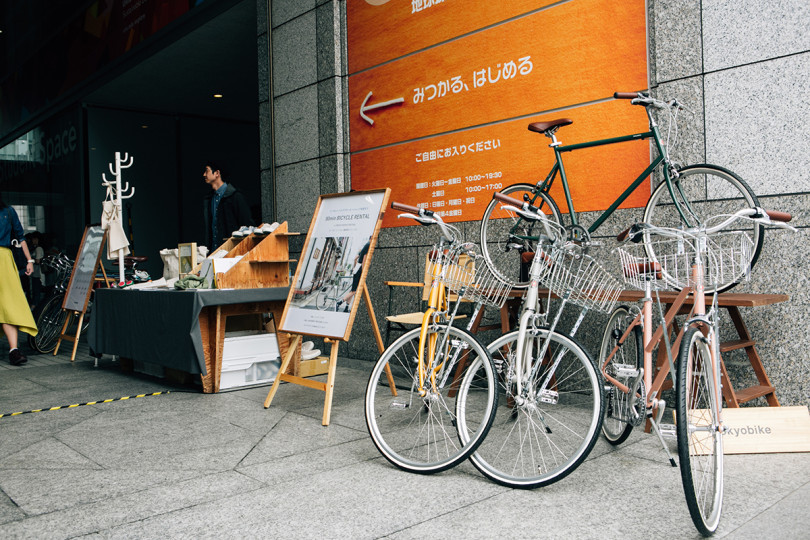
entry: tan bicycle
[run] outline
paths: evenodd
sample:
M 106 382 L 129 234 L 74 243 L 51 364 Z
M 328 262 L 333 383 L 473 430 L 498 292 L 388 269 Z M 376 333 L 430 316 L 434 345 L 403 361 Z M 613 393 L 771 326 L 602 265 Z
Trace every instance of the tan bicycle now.
M 632 429 L 649 419 L 673 466 L 675 461 L 663 439 L 667 434 L 676 436 L 682 482 L 689 511 L 696 528 L 705 536 L 713 535 L 719 523 L 723 499 L 723 425 L 718 324 L 717 285 L 732 277 L 747 276 L 750 270 L 750 253 L 755 246 L 744 232 L 721 232 L 733 221 L 748 220 L 763 226 L 774 226 L 791 229 L 788 214 L 752 208 L 713 218 L 705 225 L 692 229 L 672 229 L 639 223 L 619 236 L 626 243 L 618 249 L 625 284 L 645 292 L 640 308 L 620 306 L 612 313 L 602 339 L 599 361 L 607 392 L 602 432 L 610 443 L 616 445 L 626 440 Z M 675 387 L 675 425 L 661 423 L 666 404 L 661 392 L 663 377 L 653 378 L 653 350 L 662 346 L 667 356 L 669 372 Z M 679 334 L 670 342 L 668 327 L 691 294 L 693 302 L 691 313 Z M 665 314 L 657 292 L 674 282 L 686 284 Z M 653 311 L 657 307 L 660 324 L 656 329 Z

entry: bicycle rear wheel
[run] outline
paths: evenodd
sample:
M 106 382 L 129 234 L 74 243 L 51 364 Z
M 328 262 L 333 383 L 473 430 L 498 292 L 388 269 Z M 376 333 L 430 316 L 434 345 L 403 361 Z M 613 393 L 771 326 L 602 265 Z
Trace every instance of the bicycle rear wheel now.
M 499 372 L 500 404 L 496 419 L 486 438 L 470 459 L 477 469 L 496 483 L 511 487 L 529 489 L 547 485 L 562 479 L 576 469 L 588 455 L 598 438 L 602 417 L 602 395 L 600 379 L 587 353 L 572 339 L 562 334 L 542 329 L 527 333 L 526 351 L 533 363 L 539 359 L 541 364 L 526 397 L 515 396 L 515 366 L 519 331 L 509 333 L 496 340 L 488 346 Z M 541 351 L 542 345 L 548 338 L 549 346 L 543 358 L 532 358 Z M 539 384 L 550 376 L 550 382 L 544 391 Z M 559 361 L 552 374 L 552 366 Z
M 720 214 L 731 214 L 741 209 L 759 206 L 759 201 L 751 189 L 742 179 L 732 172 L 717 166 L 701 164 L 685 167 L 679 170 L 679 178 L 673 181 L 673 186 L 678 202 L 682 205 L 690 220 L 687 226 L 692 227 L 706 223 L 707 219 Z M 659 184 L 653 192 L 645 208 L 643 221 L 656 226 L 676 228 L 684 224 L 674 204 L 665 180 Z M 759 224 L 749 220 L 739 219 L 730 224 L 725 231 L 744 231 L 751 241 L 749 268 L 753 268 L 761 251 L 764 235 L 764 228 Z M 731 288 L 745 276 L 741 271 L 739 275 L 731 276 L 723 283 L 706 287 L 707 292 L 722 292 Z M 664 276 L 673 288 L 681 289 L 687 284 L 672 276 Z M 655 257 L 650 242 L 646 242 L 651 259 Z
M 528 277 L 521 259 L 523 253 L 535 251 L 538 237 L 543 230 L 543 226 L 537 222 L 527 220 L 514 213 L 503 209 L 500 201 L 494 199 L 488 204 L 481 221 L 480 238 L 482 253 L 489 268 L 500 279 L 511 284 L 517 288 L 525 288 L 528 284 Z M 539 207 L 551 221 L 562 224 L 562 216 L 554 200 L 545 193 L 536 191 L 536 187 L 530 184 L 515 184 L 502 189 L 501 193 L 522 201 L 525 193 L 534 206 Z
M 452 467 L 464 460 L 478 447 L 492 424 L 498 399 L 495 370 L 489 353 L 473 335 L 463 329 L 434 324 L 428 331 L 423 352 L 427 360 L 429 347 L 435 354 L 436 385 L 426 382 L 424 395 L 420 395 L 417 366 L 421 328 L 413 329 L 396 340 L 380 357 L 371 374 L 365 396 L 365 417 L 369 433 L 376 447 L 389 462 L 404 470 L 424 474 L 436 473 Z M 392 380 L 386 375 L 386 367 L 390 368 Z
M 629 370 L 642 368 L 643 362 L 642 332 L 640 326 L 635 326 L 627 336 L 623 343 L 619 342 L 634 319 L 626 306 L 618 306 L 612 313 L 603 334 L 598 365 L 600 370 L 613 349 L 619 347 L 605 368 L 605 372 L 627 386 L 631 383 L 633 377 L 626 374 Z M 625 441 L 635 426 L 627 420 L 634 414 L 644 418 L 646 404 L 641 400 L 612 386 L 605 380 L 606 389 L 610 385 L 610 391 L 605 400 L 604 416 L 602 426 L 602 433 L 610 444 L 617 445 Z
M 720 419 L 721 407 L 717 374 L 712 362 L 709 344 L 699 329 L 692 327 L 684 335 L 679 357 L 678 390 L 676 408 L 678 453 L 684 492 L 691 517 L 697 529 L 705 536 L 713 534 L 719 523 L 723 498 L 723 449 Z
M 59 339 L 67 314 L 62 308 L 62 303 L 64 298 L 64 294 L 58 294 L 46 302 L 36 319 L 36 323 L 38 331 L 37 335 L 28 337 L 29 345 L 34 349 L 40 353 L 49 353 L 54 350 Z

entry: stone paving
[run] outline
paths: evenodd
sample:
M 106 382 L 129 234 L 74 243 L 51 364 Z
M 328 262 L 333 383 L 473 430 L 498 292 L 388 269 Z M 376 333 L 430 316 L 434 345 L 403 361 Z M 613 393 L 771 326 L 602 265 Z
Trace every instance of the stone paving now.
M 552 538 L 698 538 L 685 505 L 678 470 L 669 466 L 655 436 L 636 432 L 617 449 L 600 440 L 588 460 L 561 483 L 532 491 L 513 490 L 490 483 L 468 463 L 434 476 L 413 475 L 394 468 L 378 454 L 367 433 L 363 417 L 363 394 L 370 365 L 344 358 L 339 363 L 331 426 L 320 426 L 324 394 L 302 387 L 283 384 L 269 410 L 262 407 L 268 386 L 204 396 L 197 388 L 174 385 L 163 379 L 121 371 L 116 360 L 105 356 L 96 365 L 83 343 L 73 364 L 66 350 L 58 356 L 30 355 L 28 365 L 19 368 L 0 363 L 0 414 L 113 399 L 117 401 L 0 418 L 0 538 L 421 538 L 428 537 L 491 538 L 512 535 Z M 810 530 L 810 453 L 727 456 L 724 513 L 717 538 L 807 538 Z M 160 395 L 121 400 L 117 398 L 163 391 Z

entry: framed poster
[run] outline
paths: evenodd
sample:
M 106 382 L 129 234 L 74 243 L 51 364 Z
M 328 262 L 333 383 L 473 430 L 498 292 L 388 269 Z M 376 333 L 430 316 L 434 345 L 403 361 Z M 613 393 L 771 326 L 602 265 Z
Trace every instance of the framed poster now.
M 183 277 L 189 274 L 196 267 L 197 263 L 196 257 L 197 253 L 197 243 L 184 243 L 178 245 L 179 273 L 180 277 Z
M 314 213 L 279 327 L 283 332 L 348 340 L 361 292 L 370 263 L 385 208 L 390 195 L 390 189 L 385 189 L 326 195 L 320 197 Z

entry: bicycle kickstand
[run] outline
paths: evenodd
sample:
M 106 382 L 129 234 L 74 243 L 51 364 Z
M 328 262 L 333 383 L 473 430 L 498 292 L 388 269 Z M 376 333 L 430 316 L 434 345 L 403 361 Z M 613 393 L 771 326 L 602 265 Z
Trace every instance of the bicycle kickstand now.
M 651 425 L 659 439 L 672 467 L 677 467 L 677 464 L 664 439 L 664 433 L 671 436 L 675 434 L 674 426 L 670 424 L 665 424 L 662 428 L 660 421 L 664 413 L 666 406 L 665 400 L 657 400 L 654 398 L 651 400 L 657 404 L 657 408 L 655 418 L 652 417 L 652 412 L 649 413 L 649 417 Z

